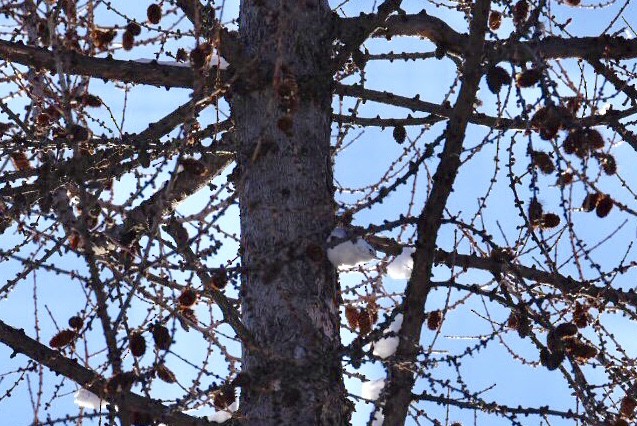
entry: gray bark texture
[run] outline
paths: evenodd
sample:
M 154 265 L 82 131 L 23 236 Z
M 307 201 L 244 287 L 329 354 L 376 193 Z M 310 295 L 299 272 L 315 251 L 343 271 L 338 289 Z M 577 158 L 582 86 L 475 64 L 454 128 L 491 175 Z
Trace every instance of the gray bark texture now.
M 243 1 L 240 16 L 240 37 L 248 56 L 254 58 L 258 77 L 237 84 L 231 100 L 238 144 L 239 189 L 244 273 L 242 277 L 242 318 L 255 340 L 249 344 L 244 343 L 241 403 L 241 410 L 247 425 L 315 425 L 348 424 L 348 414 L 340 358 L 338 284 L 336 270 L 325 257 L 325 242 L 334 225 L 334 196 L 330 150 L 331 101 L 329 59 L 330 52 L 331 12 L 326 2 L 286 0 Z

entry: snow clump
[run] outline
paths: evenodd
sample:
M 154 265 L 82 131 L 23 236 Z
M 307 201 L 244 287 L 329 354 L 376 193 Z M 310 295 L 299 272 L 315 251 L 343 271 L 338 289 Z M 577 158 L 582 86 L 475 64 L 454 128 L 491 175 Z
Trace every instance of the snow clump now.
M 232 413 L 237 412 L 239 405 L 238 401 L 234 401 L 226 410 L 220 410 L 209 416 L 208 415 L 208 420 L 214 422 L 218 423 L 222 423 L 228 420 L 232 417 Z
M 413 268 L 413 260 L 412 255 L 415 251 L 415 248 L 407 247 L 403 249 L 402 253 L 395 258 L 387 267 L 387 272 L 390 277 L 394 279 L 409 279 L 411 275 Z
M 376 400 L 378 399 L 383 388 L 385 384 L 385 379 L 379 379 L 377 380 L 368 381 L 362 383 L 361 392 L 361 397 L 370 400 Z
M 102 399 L 98 396 L 91 392 L 83 388 L 75 392 L 74 399 L 74 403 L 80 407 L 89 409 L 98 410 L 105 410 L 108 404 L 108 402 Z
M 366 263 L 376 259 L 376 253 L 371 245 L 361 238 L 355 238 L 352 240 L 346 240 L 333 247 L 328 248 L 327 253 L 328 258 L 333 265 L 337 267 L 351 267 Z M 329 245 L 335 241 L 344 239 L 348 237 L 347 232 L 342 228 L 336 228 L 331 234 L 327 242 Z
M 383 359 L 388 358 L 396 352 L 399 343 L 399 339 L 397 335 L 381 338 L 373 344 L 373 354 Z M 403 314 L 398 314 L 385 332 L 385 334 L 392 332 L 392 334 L 397 334 L 400 330 L 403 320 Z

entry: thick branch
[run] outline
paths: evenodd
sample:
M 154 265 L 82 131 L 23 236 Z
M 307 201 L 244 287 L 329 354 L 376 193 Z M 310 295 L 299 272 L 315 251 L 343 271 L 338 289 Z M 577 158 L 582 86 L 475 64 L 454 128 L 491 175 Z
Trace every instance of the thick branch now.
M 637 307 L 637 293 L 632 288 L 626 291 L 605 285 L 598 286 L 594 284 L 603 280 L 600 278 L 580 281 L 568 276 L 554 272 L 546 271 L 497 258 L 466 254 L 462 254 L 455 251 L 449 252 L 442 249 L 436 249 L 435 256 L 435 262 L 444 264 L 451 268 L 457 267 L 465 270 L 470 268 L 510 275 L 539 283 L 548 284 L 559 290 L 564 296 L 579 297 L 589 297 L 593 299 L 601 298 L 615 304 L 623 304 Z M 379 226 L 375 225 L 368 228 L 358 227 L 353 228 L 359 236 L 363 236 L 377 250 L 389 255 L 395 255 L 402 252 L 404 246 L 394 240 L 374 235 L 374 233 L 390 229 L 395 222 L 386 222 L 385 225 Z M 611 274 L 622 273 L 635 266 L 634 262 L 617 268 Z M 414 217 L 402 218 L 399 222 L 403 224 L 409 223 L 416 224 L 418 218 Z M 371 236 L 366 232 L 372 232 Z
M 201 3 L 197 0 L 177 0 L 176 3 L 178 7 L 180 7 L 188 19 L 196 26 L 198 21 L 201 8 Z
M 446 141 L 438 168 L 433 178 L 434 186 L 417 223 L 417 238 L 413 272 L 406 289 L 403 307 L 403 324 L 398 334 L 400 341 L 395 357 L 396 363 L 391 366 L 384 410 L 385 420 L 384 424 L 392 426 L 404 424 L 412 397 L 411 390 L 415 382 L 415 377 L 411 369 L 403 365 L 415 363 L 418 352 L 419 339 L 424 318 L 424 307 L 431 285 L 432 268 L 435 260 L 436 238 L 441 225 L 443 212 L 461 163 L 460 156 L 467 127 L 482 74 L 480 65 L 482 58 L 490 0 L 478 0 L 472 7 L 472 19 L 470 25 L 471 37 L 468 44 L 466 59 L 463 65 L 463 81 L 456 104 L 450 116 L 446 132 Z
M 445 118 L 438 116 L 432 114 L 426 117 L 413 117 L 409 116 L 405 118 L 383 118 L 377 117 L 373 118 L 339 114 L 333 114 L 332 118 L 334 122 L 341 124 L 344 123 L 352 124 L 364 127 L 371 127 L 375 126 L 380 127 L 392 127 L 400 125 L 405 126 L 430 126 L 445 119 Z
M 505 41 L 487 43 L 490 59 L 495 63 L 502 61 L 514 61 L 519 63 L 532 61 L 539 57 L 545 60 L 552 59 L 578 58 L 589 59 L 631 59 L 637 57 L 637 39 L 628 40 L 622 37 L 601 36 L 597 37 L 582 37 L 566 38 L 554 36 L 549 36 L 539 40 L 516 42 L 509 44 Z
M 208 420 L 192 417 L 180 412 L 172 412 L 169 408 L 154 400 L 140 396 L 131 392 L 124 393 L 114 398 L 105 393 L 105 379 L 92 371 L 80 365 L 77 361 L 66 358 L 59 352 L 51 349 L 26 335 L 23 330 L 16 329 L 0 321 L 0 341 L 9 347 L 16 353 L 21 353 L 33 360 L 47 367 L 51 370 L 75 382 L 86 389 L 106 400 L 115 401 L 120 404 L 124 403 L 130 410 L 151 414 L 153 418 L 164 423 L 177 426 L 188 426 L 209 425 Z
M 622 37 L 603 36 L 599 37 L 582 37 L 566 38 L 554 36 L 548 36 L 539 40 L 515 42 L 505 40 L 496 42 L 492 41 L 486 43 L 485 50 L 493 63 L 509 60 L 519 62 L 532 61 L 536 56 L 546 59 L 569 58 L 626 59 L 637 57 L 637 39 L 628 40 Z M 409 36 L 423 37 L 444 48 L 447 52 L 462 56 L 468 52 L 468 35 L 455 31 L 441 19 L 428 15 L 424 10 L 420 13 L 413 15 L 393 15 L 386 20 L 385 28 L 372 33 L 376 37 Z M 343 37 L 347 37 L 349 32 L 373 19 L 373 15 L 363 15 L 353 18 L 342 18 L 341 23 Z
M 351 54 L 356 49 L 378 28 L 384 25 L 389 16 L 400 8 L 402 0 L 386 0 L 379 5 L 377 13 L 369 15 L 365 15 L 366 19 L 362 19 L 356 22 L 357 26 L 345 27 L 348 31 L 346 36 L 341 40 L 344 44 L 334 62 L 334 70 L 340 69 Z
M 637 89 L 633 85 L 629 84 L 621 79 L 616 73 L 616 72 L 609 67 L 604 65 L 599 59 L 591 59 L 589 62 L 597 74 L 601 75 L 614 86 L 617 90 L 622 92 L 627 95 L 630 100 L 631 104 L 634 105 L 637 103 Z
M 83 55 L 73 51 L 52 51 L 47 49 L 28 46 L 21 43 L 16 43 L 0 40 L 0 58 L 31 67 L 45 69 L 51 71 L 57 71 L 56 55 L 59 59 L 65 73 L 83 75 L 106 80 L 113 80 L 131 83 L 145 84 L 160 87 L 181 87 L 188 88 L 192 87 L 197 77 L 196 73 L 189 67 L 162 65 L 154 63 L 145 63 L 130 61 L 117 60 L 110 58 L 99 58 Z
M 408 109 L 412 111 L 428 113 L 445 119 L 451 117 L 453 109 L 445 106 L 421 100 L 418 96 L 410 98 L 394 94 L 390 92 L 373 90 L 357 85 L 349 85 L 336 84 L 334 90 L 336 95 L 354 97 Z M 499 130 L 527 130 L 528 122 L 519 116 L 512 119 L 504 117 L 494 117 L 479 113 L 471 113 L 468 118 L 469 122 Z M 579 119 L 580 125 L 586 127 L 607 124 L 632 115 L 637 112 L 636 106 L 619 111 L 612 110 L 603 115 L 593 115 Z M 377 125 L 386 126 L 390 124 L 393 119 L 381 120 L 377 118 L 368 118 L 350 117 L 339 115 L 337 121 L 344 122 L 361 123 L 367 125 Z M 400 123 L 403 124 L 424 124 L 423 120 L 432 120 L 436 117 L 428 117 L 423 119 L 415 119 L 410 123 Z
M 558 289 L 562 294 L 574 297 L 585 296 L 594 299 L 600 298 L 620 304 L 624 304 L 637 307 L 637 293 L 633 290 L 624 291 L 607 286 L 595 286 L 592 281 L 578 281 L 571 277 L 518 264 L 500 262 L 491 258 L 472 255 L 468 255 L 436 249 L 435 260 L 450 267 L 473 268 L 488 271 L 498 271 L 506 274 L 511 273 L 518 277 L 537 282 L 551 285 Z
M 625 125 L 616 120 L 610 121 L 609 126 L 619 134 L 622 138 L 625 141 L 637 152 L 637 136 L 631 131 L 627 129 Z
M 449 51 L 460 55 L 464 53 L 468 40 L 468 36 L 455 31 L 441 19 L 428 15 L 424 10 L 417 15 L 395 15 L 391 16 L 385 21 L 384 26 L 373 33 L 373 37 L 412 36 L 424 37 L 437 44 L 443 45 Z M 340 21 L 343 37 L 350 37 L 349 33 L 360 26 L 367 26 L 375 20 L 375 15 L 362 15 L 352 18 L 344 18 Z

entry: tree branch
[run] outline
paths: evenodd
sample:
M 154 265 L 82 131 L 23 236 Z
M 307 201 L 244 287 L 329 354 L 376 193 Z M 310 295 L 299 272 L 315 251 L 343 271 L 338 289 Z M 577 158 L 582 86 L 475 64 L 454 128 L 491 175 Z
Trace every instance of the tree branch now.
M 516 276 L 533 281 L 551 285 L 558 289 L 562 294 L 574 297 L 585 296 L 595 299 L 600 298 L 618 303 L 637 307 L 637 293 L 633 290 L 624 291 L 620 289 L 616 289 L 605 285 L 601 287 L 595 286 L 593 281 L 578 281 L 569 276 L 545 271 L 514 263 L 504 263 L 491 258 L 445 251 L 437 248 L 435 255 L 435 262 L 443 263 L 449 267 L 473 268 L 488 271 L 498 271 L 505 274 L 512 273 Z
M 177 87 L 192 88 L 197 77 L 196 73 L 189 67 L 162 65 L 155 63 L 145 63 L 130 61 L 117 60 L 110 58 L 98 58 L 80 54 L 73 51 L 53 51 L 43 48 L 27 46 L 21 43 L 16 43 L 0 40 L 0 58 L 28 66 L 57 72 L 57 59 L 62 65 L 63 71 L 67 73 L 81 75 L 108 80 L 113 80 L 131 83 L 145 84 L 160 87 Z
M 450 26 L 440 19 L 429 15 L 423 10 L 419 14 L 411 15 L 400 14 L 388 17 L 385 21 L 383 27 L 377 29 L 371 36 L 378 37 L 389 38 L 393 36 L 413 36 L 424 37 L 437 44 L 441 44 L 449 51 L 459 55 L 464 54 L 468 40 L 468 36 L 455 31 Z M 375 19 L 375 15 L 359 15 L 361 16 L 350 18 L 341 18 L 340 27 L 343 33 L 342 37 L 347 38 L 351 37 L 350 32 L 360 26 L 369 26 Z
M 337 114 L 333 114 L 331 119 L 338 124 L 345 123 L 352 124 L 364 127 L 371 127 L 375 126 L 380 127 L 392 127 L 400 125 L 405 126 L 429 126 L 445 119 L 445 118 L 432 114 L 426 117 L 413 117 L 409 116 L 405 118 L 399 118 L 361 117 L 349 115 Z
M 609 122 L 609 126 L 619 134 L 622 138 L 625 141 L 637 152 L 637 137 L 631 130 L 627 129 L 625 125 L 617 120 L 613 120 Z
M 492 62 L 509 61 L 523 62 L 532 61 L 536 56 L 545 59 L 572 58 L 619 59 L 637 58 L 637 39 L 626 39 L 622 37 L 603 36 L 599 37 L 578 37 L 568 38 L 549 36 L 539 40 L 510 42 L 512 40 L 492 41 L 487 41 L 485 45 L 485 51 Z M 447 52 L 463 56 L 468 53 L 469 36 L 454 30 L 441 19 L 428 15 L 424 10 L 418 14 L 412 15 L 392 15 L 385 22 L 384 28 L 375 31 L 371 36 L 389 38 L 396 36 L 406 36 L 423 37 L 444 48 Z M 349 33 L 358 27 L 363 26 L 373 19 L 373 15 L 362 15 L 357 17 L 341 19 L 340 26 L 342 33 L 341 37 L 346 38 L 350 37 Z
M 202 165 L 207 168 L 202 174 L 196 171 L 184 170 L 176 175 L 174 179 L 168 182 L 152 196 L 126 214 L 126 220 L 122 226 L 114 230 L 112 234 L 117 240 L 121 240 L 124 235 L 132 231 L 136 234 L 140 234 L 152 228 L 152 223 L 171 213 L 177 205 L 199 190 L 213 179 L 221 174 L 232 162 L 234 157 L 231 153 L 223 152 L 211 152 L 203 158 Z
M 482 74 L 481 64 L 487 25 L 487 18 L 490 8 L 490 0 L 479 0 L 472 6 L 472 17 L 470 25 L 470 39 L 467 45 L 467 53 L 463 68 L 463 81 L 456 104 L 450 116 L 446 132 L 446 141 L 438 168 L 434 176 L 432 190 L 417 223 L 417 238 L 413 272 L 408 282 L 403 303 L 403 324 L 398 334 L 399 344 L 395 357 L 396 362 L 390 366 L 389 382 L 387 386 L 386 401 L 383 412 L 385 417 L 384 424 L 392 426 L 404 424 L 412 396 L 411 391 L 416 379 L 411 369 L 405 366 L 415 362 L 418 352 L 420 334 L 425 317 L 424 308 L 431 285 L 432 268 L 435 260 L 436 240 L 442 221 L 443 212 L 461 163 L 460 158 L 467 125 L 473 109 L 473 104 Z
M 595 71 L 597 73 L 602 76 L 614 86 L 617 90 L 622 92 L 630 99 L 631 105 L 637 104 L 637 89 L 633 85 L 629 84 L 618 77 L 616 73 L 611 68 L 604 65 L 602 63 L 599 59 L 592 59 L 588 61 Z
M 334 61 L 333 71 L 340 69 L 355 49 L 358 49 L 361 44 L 378 28 L 384 24 L 390 15 L 399 9 L 403 0 L 386 0 L 378 6 L 377 13 L 364 16 L 368 19 L 362 19 L 356 22 L 356 25 L 350 27 L 346 25 L 343 27 L 349 31 L 345 34 L 341 34 L 341 40 L 344 44 Z M 339 26 L 348 21 L 345 19 L 339 21 Z
M 201 9 L 201 3 L 197 0 L 177 0 L 176 3 L 178 7 L 180 7 L 188 19 L 190 20 L 192 24 L 196 26 Z
M 209 291 L 212 299 L 219 307 L 222 312 L 224 319 L 233 329 L 244 345 L 254 346 L 254 338 L 250 332 L 245 326 L 241 320 L 235 308 L 221 290 L 217 288 L 212 277 L 205 270 L 202 266 L 197 256 L 193 251 L 187 241 L 180 237 L 188 234 L 182 224 L 173 220 L 167 225 L 167 230 L 176 243 L 177 251 L 195 271 L 198 277 L 204 285 L 205 289 Z
M 545 60 L 550 59 L 580 58 L 587 59 L 631 59 L 637 57 L 637 39 L 628 40 L 622 37 L 601 36 L 597 37 L 580 37 L 566 38 L 554 36 L 549 36 L 538 40 L 509 43 L 505 41 L 491 42 L 487 43 L 487 51 L 491 62 L 496 63 L 502 61 L 514 61 L 520 63 L 534 61 L 538 56 Z
M 451 117 L 453 109 L 442 105 L 421 100 L 418 96 L 410 98 L 383 91 L 378 91 L 357 85 L 344 85 L 339 83 L 334 86 L 334 93 L 341 96 L 349 96 L 404 108 L 414 111 L 428 113 L 446 119 Z M 499 130 L 526 130 L 528 126 L 528 121 L 519 116 L 512 119 L 503 117 L 494 117 L 479 113 L 471 113 L 468 118 L 471 123 L 488 127 Z M 637 112 L 637 107 L 632 107 L 619 111 L 612 110 L 603 115 L 593 115 L 579 119 L 580 125 L 586 127 L 607 124 L 632 115 Z M 340 114 L 337 121 L 346 122 L 372 124 L 380 118 L 372 118 L 348 117 Z M 433 120 L 433 116 L 421 119 L 412 119 L 414 125 L 421 124 L 423 120 Z M 378 121 L 378 125 L 390 125 L 391 119 L 387 121 Z
M 452 406 L 464 409 L 479 410 L 488 411 L 505 414 L 527 415 L 532 414 L 538 414 L 544 416 L 554 416 L 569 419 L 577 419 L 584 420 L 585 416 L 568 411 L 562 411 L 551 409 L 547 407 L 542 407 L 538 408 L 528 407 L 524 408 L 520 406 L 516 407 L 512 407 L 494 402 L 488 402 L 477 399 L 477 396 L 471 396 L 475 400 L 463 401 L 446 397 L 441 395 L 437 396 L 424 393 L 412 395 L 415 400 L 434 402 L 441 405 L 448 406 Z
M 47 367 L 54 372 L 60 374 L 107 401 L 125 405 L 131 410 L 150 414 L 156 420 L 175 426 L 200 426 L 212 424 L 205 419 L 192 417 L 180 412 L 173 412 L 167 407 L 157 401 L 137 395 L 131 392 L 125 392 L 115 398 L 105 392 L 105 379 L 91 370 L 80 365 L 77 361 L 66 358 L 59 352 L 51 349 L 39 342 L 26 335 L 23 330 L 15 329 L 0 320 L 0 341 L 9 347 L 16 353 L 21 353 L 33 360 Z

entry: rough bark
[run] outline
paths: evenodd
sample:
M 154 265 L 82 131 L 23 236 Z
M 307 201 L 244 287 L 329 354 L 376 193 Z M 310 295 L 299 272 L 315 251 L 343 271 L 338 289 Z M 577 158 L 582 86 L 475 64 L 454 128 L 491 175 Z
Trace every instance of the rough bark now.
M 331 14 L 327 2 L 286 0 L 280 1 L 243 1 L 240 16 L 240 37 L 249 56 L 255 57 L 257 77 L 236 82 L 232 103 L 238 149 L 239 180 L 243 267 L 241 300 L 243 321 L 254 337 L 254 345 L 244 344 L 242 362 L 245 382 L 241 395 L 241 410 L 247 425 L 284 425 L 347 424 L 347 415 L 339 352 L 339 314 L 336 271 L 324 256 L 325 242 L 334 224 L 334 209 L 330 146 L 331 99 L 329 66 Z M 297 82 L 311 82 L 296 93 Z

